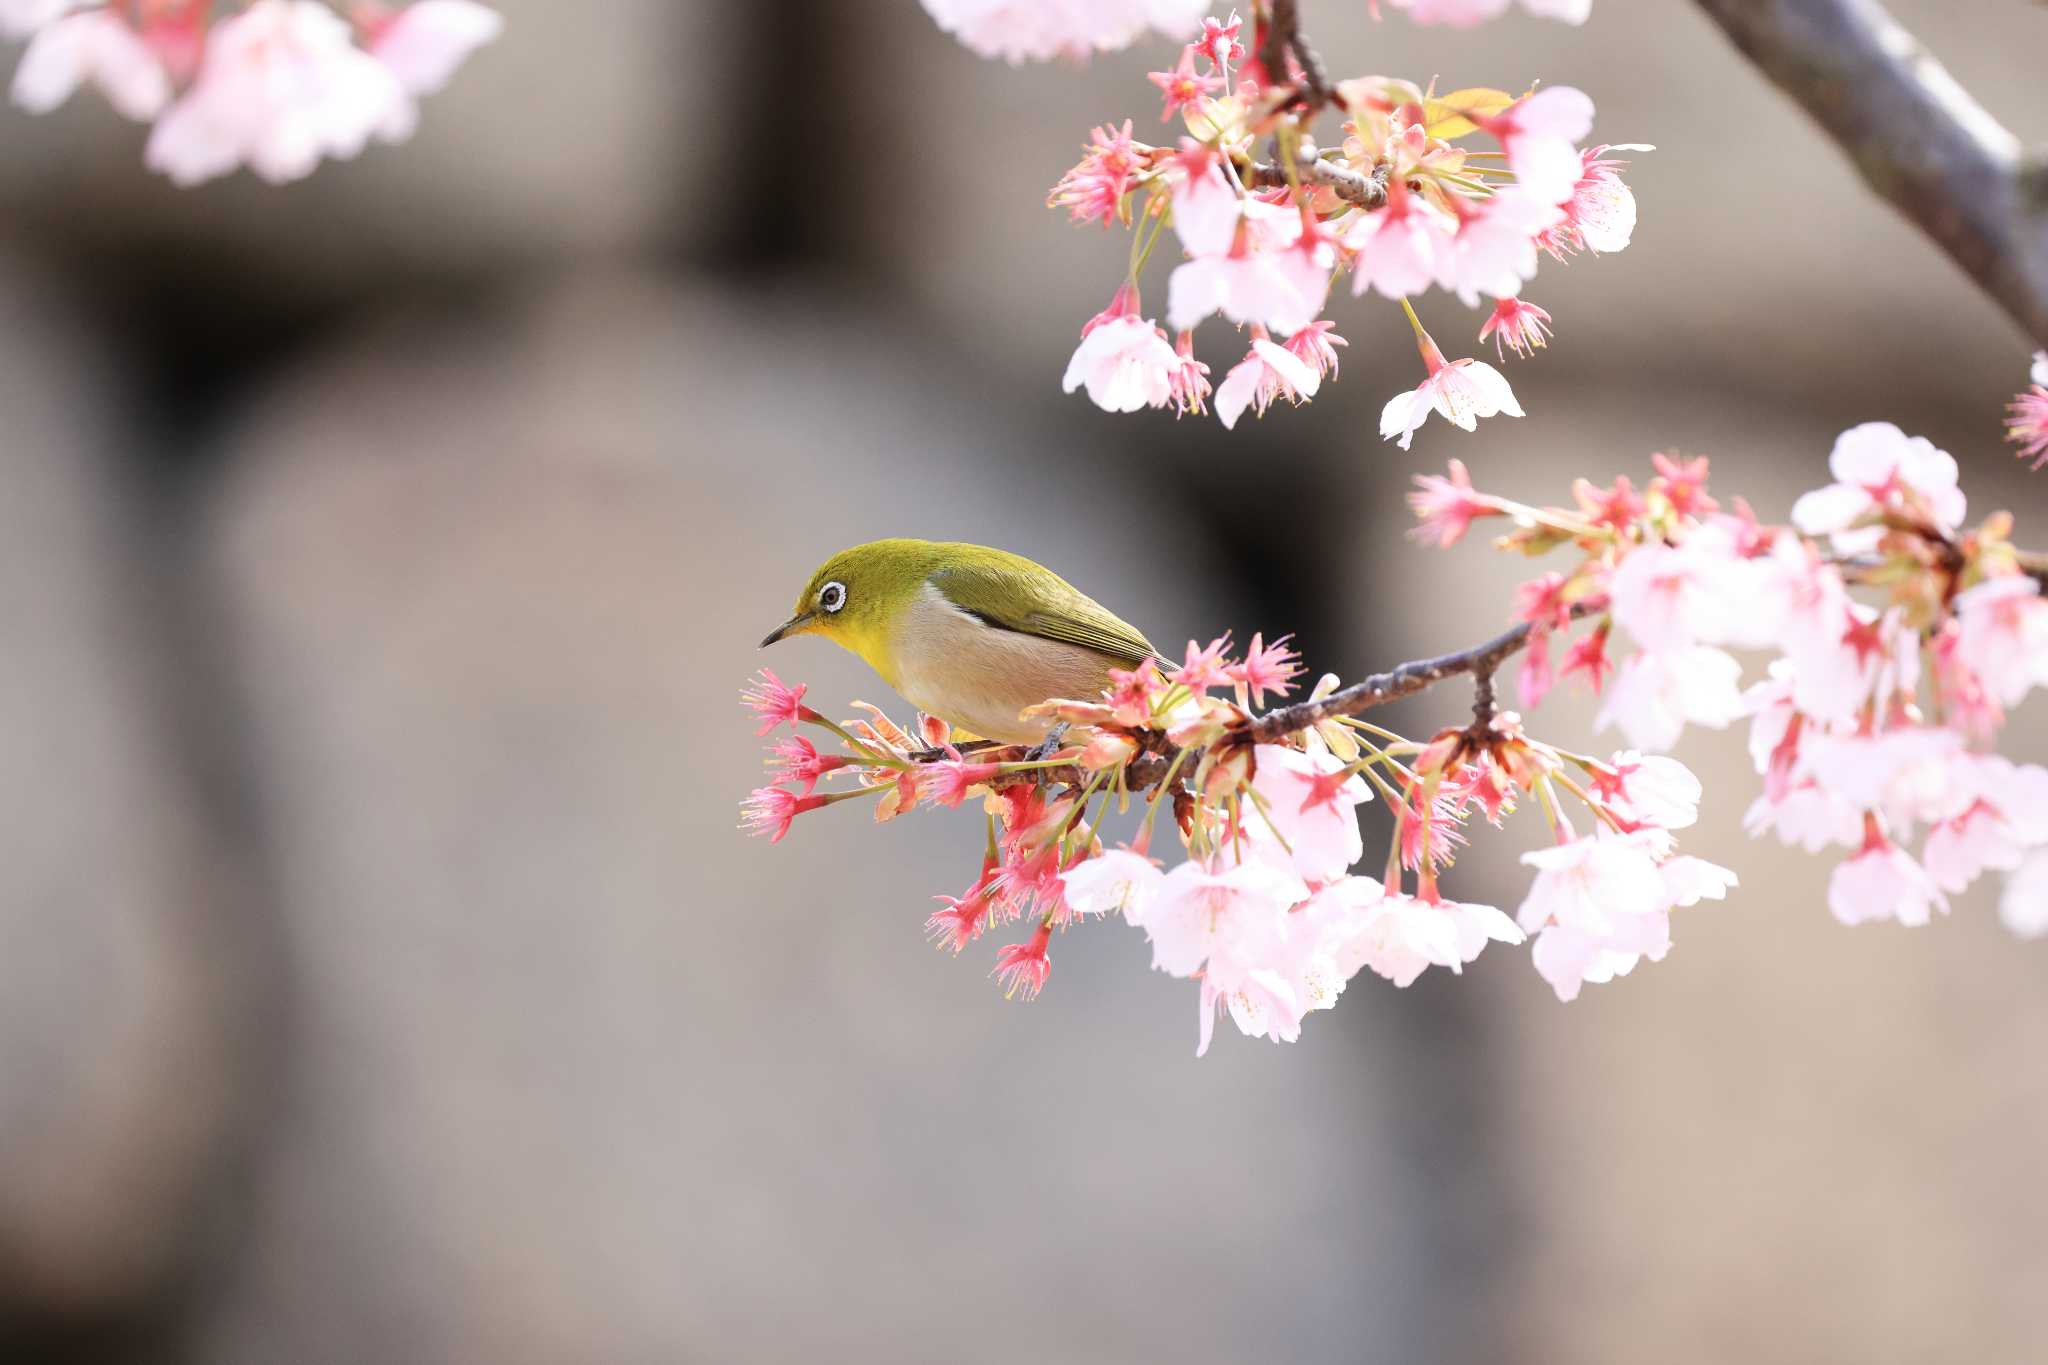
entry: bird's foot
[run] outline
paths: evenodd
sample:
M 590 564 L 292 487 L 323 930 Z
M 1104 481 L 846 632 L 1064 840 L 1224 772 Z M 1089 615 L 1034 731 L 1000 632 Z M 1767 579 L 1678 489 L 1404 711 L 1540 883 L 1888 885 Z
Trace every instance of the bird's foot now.
M 1054 725 L 1040 742 L 1026 751 L 1023 758 L 1025 762 L 1045 762 L 1052 758 L 1062 747 L 1069 726 L 1064 721 Z

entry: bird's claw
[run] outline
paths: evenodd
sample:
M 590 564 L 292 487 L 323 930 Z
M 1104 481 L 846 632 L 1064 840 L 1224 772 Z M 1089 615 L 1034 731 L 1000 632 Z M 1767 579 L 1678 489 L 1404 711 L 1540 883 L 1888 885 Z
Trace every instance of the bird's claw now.
M 1060 750 L 1069 727 L 1066 722 L 1059 722 L 1050 729 L 1043 740 L 1025 752 L 1023 761 L 1032 763 L 1048 761 Z

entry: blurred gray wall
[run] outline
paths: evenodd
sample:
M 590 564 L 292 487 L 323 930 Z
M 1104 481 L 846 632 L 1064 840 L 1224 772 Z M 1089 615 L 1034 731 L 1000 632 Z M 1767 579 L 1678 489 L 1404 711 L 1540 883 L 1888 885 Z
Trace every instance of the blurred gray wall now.
M 911 6 L 612 4 L 509 7 L 509 32 L 427 106 L 420 137 L 280 192 L 242 181 L 177 193 L 140 172 L 138 136 L 88 101 L 41 121 L 11 114 L 0 152 L 0 473 L 0 755 L 0 1346 L 9 1359 L 272 1361 L 1004 1360 L 2024 1360 L 2044 1293 L 2047 956 L 2007 940 L 1980 893 L 1927 931 L 1840 930 L 1819 903 L 1827 866 L 1742 841 L 1740 748 L 1697 742 L 1685 754 L 1713 778 L 1698 849 L 1742 870 L 1738 897 L 1682 916 L 1672 958 L 1563 1008 L 1515 952 L 1400 993 L 1363 980 L 1291 1049 L 1227 1038 L 1196 1063 L 1192 988 L 1146 971 L 1143 944 L 1115 925 L 1062 937 L 1045 999 L 1004 1003 L 979 953 L 948 961 L 921 941 L 927 898 L 973 878 L 979 832 L 966 814 L 808 819 L 774 849 L 732 830 L 759 753 L 732 699 L 805 573 L 834 548 L 885 533 L 989 540 L 1054 563 L 1166 640 L 1295 629 L 1313 664 L 1351 674 L 1491 631 L 1519 568 L 1474 545 L 1440 556 L 1403 539 L 1406 477 L 1458 455 L 1489 488 L 1555 501 L 1574 473 L 1642 475 L 1651 449 L 1713 453 L 1719 484 L 1781 514 L 1845 424 L 1886 416 L 1956 452 L 1977 509 L 2007 504 L 2037 528 L 2048 501 L 1999 449 L 1999 408 L 2025 372 L 2019 341 L 1680 0 L 1602 0 L 1582 31 L 1517 18 L 1459 37 L 1320 0 L 1305 7 L 1331 66 L 1471 84 L 1580 83 L 1597 97 L 1601 139 L 1658 143 L 1632 170 L 1643 221 L 1629 253 L 1547 269 L 1529 292 L 1559 318 L 1559 343 L 1510 372 L 1530 417 L 1382 446 L 1373 419 L 1415 367 L 1397 312 L 1341 301 L 1345 377 L 1312 406 L 1240 428 L 1101 415 L 1055 386 L 1076 331 L 1118 280 L 1123 240 L 1067 228 L 1041 201 L 1094 121 L 1152 110 L 1162 48 L 1025 71 L 977 63 Z M 2036 7 L 1896 5 L 2013 127 L 2048 130 Z M 855 661 L 803 640 L 767 659 L 830 704 L 895 700 Z M 1514 905 L 1526 829 L 1458 868 L 1460 894 Z M 1562 692 L 1533 723 L 1581 736 L 1592 708 Z M 1479 321 L 1433 299 L 1424 318 L 1447 344 Z M 1397 723 L 1428 730 L 1463 699 L 1410 702 Z

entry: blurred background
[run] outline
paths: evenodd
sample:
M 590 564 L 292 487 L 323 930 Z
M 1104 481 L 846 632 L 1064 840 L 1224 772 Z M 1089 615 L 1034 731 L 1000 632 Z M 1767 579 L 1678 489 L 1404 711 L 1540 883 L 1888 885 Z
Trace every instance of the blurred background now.
M 1738 896 L 1679 915 L 1671 958 L 1564 1008 L 1514 950 L 1399 992 L 1368 976 L 1286 1049 L 1223 1034 L 1197 1063 L 1194 988 L 1150 972 L 1140 936 L 1115 924 L 1061 939 L 1049 994 L 1031 1007 L 1002 1000 L 984 947 L 951 962 L 922 940 L 928 897 L 972 880 L 980 833 L 969 813 L 807 819 L 777 848 L 733 830 L 759 754 L 733 698 L 813 564 L 844 545 L 890 533 L 992 541 L 1054 565 L 1167 644 L 1228 629 L 1296 632 L 1312 666 L 1351 676 L 1491 633 L 1519 567 L 1475 544 L 1437 554 L 1404 540 L 1406 479 L 1457 455 L 1486 487 L 1547 502 L 1575 475 L 1645 477 L 1653 449 L 1712 454 L 1718 487 L 1781 517 L 1845 425 L 1887 417 L 1956 453 L 1975 510 L 2012 506 L 2029 544 L 2048 539 L 2048 503 L 1998 440 L 2029 349 L 1682 0 L 1603 0 L 1582 31 L 1514 16 L 1470 36 L 1369 21 L 1359 0 L 1312 0 L 1306 23 L 1332 70 L 1516 87 L 1538 77 L 1595 95 L 1598 139 L 1657 143 L 1630 171 L 1643 219 L 1628 253 L 1546 268 L 1529 293 L 1557 316 L 1558 343 L 1508 370 L 1529 416 L 1463 436 L 1433 421 L 1406 455 L 1375 437 L 1380 404 L 1419 377 L 1399 312 L 1340 299 L 1344 377 L 1311 406 L 1243 425 L 1104 415 L 1056 385 L 1079 327 L 1116 286 L 1126 243 L 1042 207 L 1093 122 L 1128 115 L 1155 129 L 1161 42 L 1078 66 L 1011 69 L 976 61 L 911 3 L 508 5 L 509 30 L 427 105 L 420 136 L 281 191 L 240 179 L 182 193 L 141 170 L 141 134 L 86 97 L 50 118 L 0 118 L 0 1357 L 28 1361 L 1433 1361 L 2014 1360 L 2038 1357 L 2047 1280 L 2048 950 L 2008 939 L 1982 886 L 1931 929 L 1838 928 L 1820 899 L 1829 865 L 1740 837 L 1753 782 L 1734 737 L 1683 750 L 1710 784 L 1696 850 L 1741 870 Z M 2018 0 L 1892 5 L 2010 127 L 2048 136 L 2047 14 Z M 806 640 L 765 659 L 826 703 L 898 702 L 854 659 Z M 1515 906 L 1534 830 L 1513 827 L 1457 869 L 1454 894 Z M 1540 734 L 1584 736 L 1591 705 L 1563 690 L 1531 720 Z M 1481 321 L 1437 297 L 1424 316 L 1447 346 Z M 1392 723 L 1426 733 L 1466 702 L 1412 701 Z M 1219 378 L 1237 352 L 1215 329 L 1202 342 Z

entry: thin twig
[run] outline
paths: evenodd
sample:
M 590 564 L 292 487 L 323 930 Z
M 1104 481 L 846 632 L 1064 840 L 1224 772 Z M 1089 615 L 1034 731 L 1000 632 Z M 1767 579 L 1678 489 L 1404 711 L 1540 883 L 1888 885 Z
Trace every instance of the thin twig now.
M 1954 260 L 2037 344 L 2048 348 L 2048 168 L 1966 92 L 1929 52 L 1874 0 L 1696 0 L 1747 58 L 1809 114 L 1856 165 L 1866 182 Z

